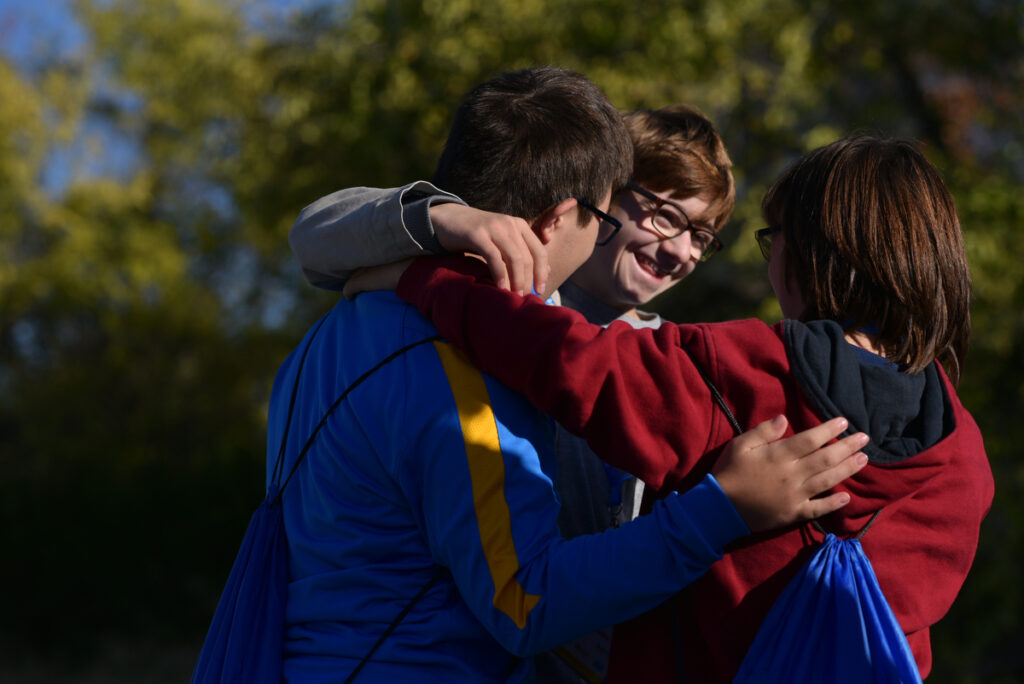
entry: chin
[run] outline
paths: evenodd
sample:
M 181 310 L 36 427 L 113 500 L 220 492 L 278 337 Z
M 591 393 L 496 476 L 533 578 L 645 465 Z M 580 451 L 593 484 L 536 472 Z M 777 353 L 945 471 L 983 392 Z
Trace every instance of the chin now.
M 652 299 L 656 295 L 648 295 L 646 294 L 640 295 L 631 294 L 620 298 L 616 308 L 625 311 L 636 308 L 641 308 Z

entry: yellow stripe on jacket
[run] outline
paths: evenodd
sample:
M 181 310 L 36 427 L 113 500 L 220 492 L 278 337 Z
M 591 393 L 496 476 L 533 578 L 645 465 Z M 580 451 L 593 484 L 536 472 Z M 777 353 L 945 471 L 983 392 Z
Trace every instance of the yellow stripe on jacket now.
M 497 427 L 488 392 L 482 375 L 461 353 L 446 343 L 434 342 L 435 347 L 445 370 L 454 396 L 463 435 L 472 485 L 474 505 L 483 549 L 495 589 L 493 605 L 512 619 L 519 629 L 524 628 L 529 614 L 541 597 L 526 593 L 515 577 L 519 564 L 512 534 L 510 513 L 504 491 L 505 471 Z

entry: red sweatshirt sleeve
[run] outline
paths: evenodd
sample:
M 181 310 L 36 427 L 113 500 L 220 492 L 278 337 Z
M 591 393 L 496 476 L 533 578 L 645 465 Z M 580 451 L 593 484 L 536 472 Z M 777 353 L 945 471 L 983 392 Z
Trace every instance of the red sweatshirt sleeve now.
M 438 332 L 464 351 L 480 368 L 524 396 L 571 431 L 584 437 L 602 460 L 631 473 L 657 489 L 675 486 L 706 452 L 712 405 L 706 387 L 681 345 L 688 345 L 698 358 L 705 355 L 701 327 L 665 325 L 656 330 L 636 330 L 621 322 L 605 328 L 588 323 L 580 314 L 566 308 L 545 305 L 535 296 L 521 297 L 488 284 L 482 263 L 467 258 L 447 258 L 417 260 L 407 269 L 398 286 L 398 295 L 415 306 L 436 325 Z

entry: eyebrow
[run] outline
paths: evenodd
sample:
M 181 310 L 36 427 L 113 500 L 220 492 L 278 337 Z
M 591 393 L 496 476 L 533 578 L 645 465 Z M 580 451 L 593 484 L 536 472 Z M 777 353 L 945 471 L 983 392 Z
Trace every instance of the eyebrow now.
M 712 235 L 717 235 L 717 232 L 711 223 L 706 219 L 694 219 L 678 202 L 658 197 L 664 204 L 673 206 L 686 217 L 691 229 L 700 230 L 708 233 Z
M 661 197 L 652 191 L 635 183 L 630 183 L 623 187 L 623 189 L 631 189 L 630 185 L 635 186 L 635 189 L 641 189 L 640 196 L 649 201 L 659 201 L 664 204 L 672 206 L 684 215 L 692 229 L 702 230 L 711 234 L 717 236 L 717 232 L 711 224 L 705 219 L 695 219 L 675 200 L 665 198 Z

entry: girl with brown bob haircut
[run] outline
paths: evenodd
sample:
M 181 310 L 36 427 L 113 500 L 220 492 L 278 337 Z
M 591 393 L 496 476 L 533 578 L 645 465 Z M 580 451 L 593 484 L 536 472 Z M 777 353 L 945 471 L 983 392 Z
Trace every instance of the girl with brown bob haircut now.
M 845 139 L 813 151 L 794 165 L 770 188 L 762 203 L 764 217 L 772 228 L 780 229 L 784 239 L 785 277 L 803 293 L 805 309 L 796 316 L 803 321 L 826 319 L 841 321 L 846 331 L 871 329 L 884 356 L 899 363 L 908 373 L 918 373 L 938 358 L 954 384 L 958 384 L 970 332 L 968 265 L 954 202 L 934 167 L 911 142 L 862 136 Z
M 584 437 L 601 459 L 642 479 L 656 498 L 689 489 L 710 471 L 735 431 L 775 418 L 796 432 L 840 415 L 848 419 L 848 433 L 867 432 L 867 466 L 832 490 L 850 495 L 847 506 L 816 521 L 756 535 L 733 544 L 702 578 L 653 612 L 615 628 L 608 682 L 731 682 L 777 597 L 830 533 L 843 540 L 858 538 L 923 678 L 932 668 L 929 628 L 948 612 L 971 566 L 995 487 L 979 429 L 955 394 L 969 331 L 969 283 L 960 227 L 952 201 L 937 172 L 911 142 L 854 136 L 811 152 L 796 162 L 769 191 L 762 208 L 770 226 L 756 235 L 769 264 L 769 276 L 787 319 L 770 326 L 757 319 L 635 330 L 619 322 L 602 329 L 572 311 L 508 293 L 489 284 L 482 264 L 461 258 L 416 261 L 405 270 L 396 292 L 430 318 L 443 336 L 465 351 L 472 361 L 572 431 Z M 734 420 L 712 398 L 719 392 Z

